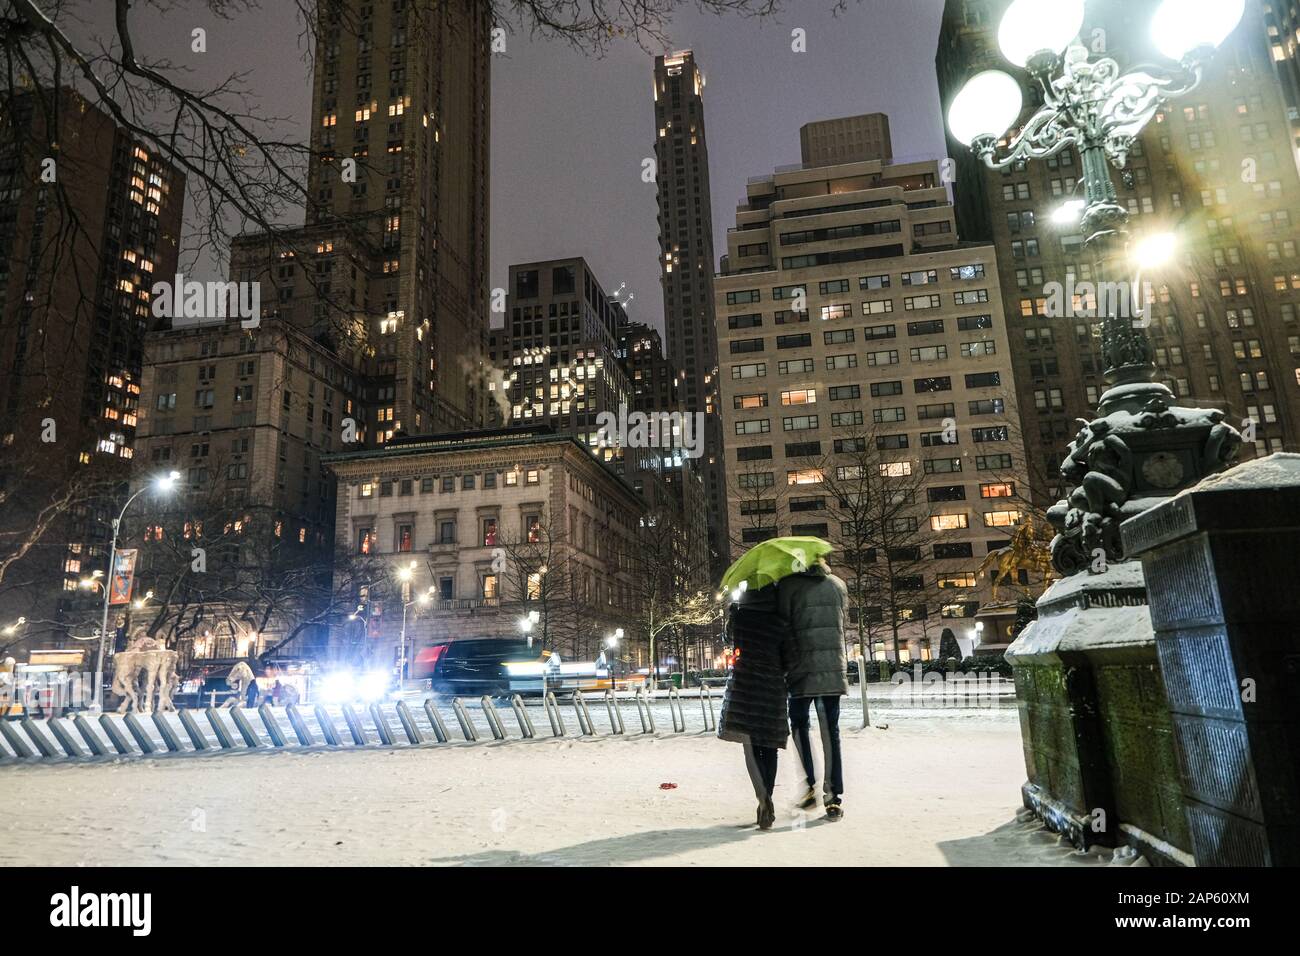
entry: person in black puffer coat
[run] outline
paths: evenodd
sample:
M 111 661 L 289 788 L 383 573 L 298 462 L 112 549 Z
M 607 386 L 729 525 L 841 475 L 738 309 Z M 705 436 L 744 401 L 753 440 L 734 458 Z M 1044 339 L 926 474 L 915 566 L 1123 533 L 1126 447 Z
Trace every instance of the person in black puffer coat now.
M 797 805 L 808 810 L 817 802 L 815 766 L 811 740 L 810 708 L 816 709 L 824 760 L 823 800 L 829 820 L 842 819 L 843 774 L 839 729 L 840 697 L 848 693 L 845 639 L 847 589 L 843 581 L 832 573 L 823 560 L 802 571 L 783 577 L 776 586 L 778 611 L 790 627 L 792 640 L 785 675 L 790 694 L 789 712 L 795 747 L 803 767 L 807 788 Z
M 727 684 L 718 723 L 718 737 L 744 745 L 747 767 L 759 802 L 757 820 L 760 829 L 770 829 L 776 816 L 772 799 L 776 779 L 778 752 L 785 747 L 789 732 L 785 670 L 789 653 L 790 627 L 778 613 L 776 584 L 752 591 L 745 591 L 729 608 L 726 631 L 736 654 L 735 663 Z

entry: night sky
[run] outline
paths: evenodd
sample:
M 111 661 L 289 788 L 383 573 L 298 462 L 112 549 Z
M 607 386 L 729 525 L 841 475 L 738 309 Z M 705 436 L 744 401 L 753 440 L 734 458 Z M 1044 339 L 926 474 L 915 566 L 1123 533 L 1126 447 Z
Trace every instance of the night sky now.
M 492 83 L 491 286 L 504 286 L 509 263 L 584 254 L 609 292 L 625 281 L 634 298 L 631 317 L 662 326 L 654 186 L 641 182 L 641 164 L 653 148 L 652 55 L 627 41 L 597 60 L 558 42 L 532 41 L 521 32 L 507 37 L 507 53 L 494 58 Z M 943 0 L 850 0 L 847 11 L 833 16 L 833 0 L 789 0 L 779 18 L 703 17 L 688 3 L 669 27 L 674 49 L 693 48 L 706 77 L 705 107 L 710 157 L 716 255 L 720 256 L 747 178 L 799 160 L 798 127 L 808 121 L 873 111 L 889 112 L 895 154 L 900 157 L 939 157 L 944 149 L 934 63 Z M 270 0 L 261 13 L 224 21 L 186 9 L 184 4 L 160 19 L 133 14 L 138 46 L 191 68 L 192 83 L 216 82 L 233 70 L 243 70 L 266 115 L 295 118 L 282 133 L 305 138 L 310 109 L 310 65 L 304 57 L 291 4 Z M 104 3 L 89 23 L 72 33 L 107 36 L 109 5 Z M 208 54 L 190 53 L 190 31 L 197 25 L 208 29 Z M 225 276 L 225 264 L 208 261 L 195 265 L 195 277 Z M 791 30 L 806 30 L 807 53 L 791 52 Z

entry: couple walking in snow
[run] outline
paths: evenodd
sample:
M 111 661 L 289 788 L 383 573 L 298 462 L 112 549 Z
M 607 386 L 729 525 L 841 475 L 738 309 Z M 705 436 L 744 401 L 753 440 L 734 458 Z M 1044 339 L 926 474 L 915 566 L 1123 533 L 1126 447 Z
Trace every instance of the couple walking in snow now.
M 776 817 L 773 801 L 779 752 L 792 734 L 807 786 L 796 805 L 810 810 L 818 800 L 810 712 L 816 710 L 823 755 L 822 798 L 828 820 L 842 818 L 842 765 L 838 725 L 840 698 L 848 693 L 846 652 L 844 642 L 847 590 L 843 581 L 831 573 L 823 558 L 832 546 L 818 538 L 790 537 L 770 540 L 757 545 L 731 566 L 722 580 L 732 599 L 727 618 L 727 632 L 736 656 L 719 719 L 718 737 L 744 745 L 746 764 L 758 800 L 757 823 L 760 829 L 770 829 Z

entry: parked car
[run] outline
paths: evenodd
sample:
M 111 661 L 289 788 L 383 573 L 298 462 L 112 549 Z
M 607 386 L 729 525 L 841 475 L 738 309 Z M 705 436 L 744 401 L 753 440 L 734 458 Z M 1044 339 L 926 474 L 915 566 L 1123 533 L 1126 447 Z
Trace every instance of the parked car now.
M 415 679 L 429 679 L 435 693 L 451 696 L 506 696 L 514 692 L 527 693 L 530 688 L 512 685 L 512 677 L 508 665 L 515 664 L 534 665 L 542 663 L 540 654 L 529 647 L 526 641 L 515 638 L 472 638 L 438 642 L 418 650 L 409 668 L 411 677 Z M 541 684 L 539 678 L 537 682 L 539 693 Z

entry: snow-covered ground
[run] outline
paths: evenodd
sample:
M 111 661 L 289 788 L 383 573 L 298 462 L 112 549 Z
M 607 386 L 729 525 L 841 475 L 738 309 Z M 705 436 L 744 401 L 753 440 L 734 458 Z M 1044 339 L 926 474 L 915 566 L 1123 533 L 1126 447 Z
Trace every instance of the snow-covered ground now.
M 158 759 L 139 757 L 99 763 L 10 766 L 0 771 L 5 800 L 0 829 L 0 862 L 7 865 L 192 864 L 310 865 L 363 864 L 973 865 L 1102 864 L 1105 856 L 1076 854 L 1033 826 L 1015 821 L 1023 767 L 1015 710 L 985 709 L 898 720 L 884 730 L 843 727 L 846 787 L 844 820 L 835 824 L 791 809 L 797 783 L 792 750 L 782 754 L 776 829 L 762 833 L 753 826 L 755 804 L 739 747 L 706 735 L 485 742 L 413 749 L 248 753 Z

